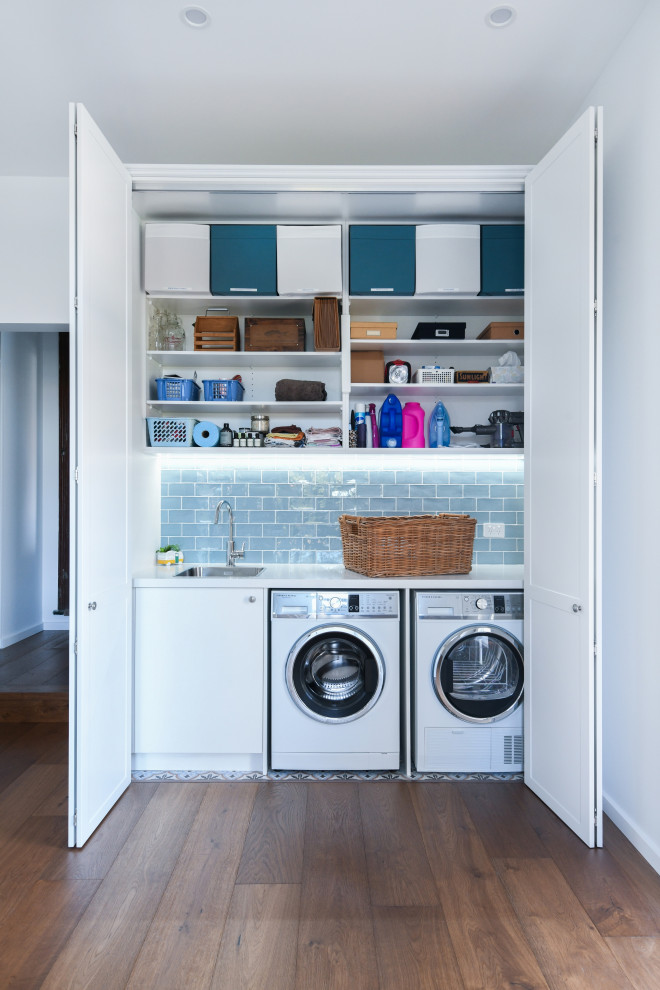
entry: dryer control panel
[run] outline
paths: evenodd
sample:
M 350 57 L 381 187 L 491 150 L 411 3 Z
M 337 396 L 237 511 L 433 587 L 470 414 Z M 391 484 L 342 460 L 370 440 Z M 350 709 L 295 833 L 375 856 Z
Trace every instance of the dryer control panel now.
M 455 593 L 441 592 L 416 593 L 416 616 L 420 619 L 434 619 L 461 618 L 493 621 L 499 619 L 522 619 L 524 614 L 524 596 L 522 592 L 494 591 L 468 591 Z

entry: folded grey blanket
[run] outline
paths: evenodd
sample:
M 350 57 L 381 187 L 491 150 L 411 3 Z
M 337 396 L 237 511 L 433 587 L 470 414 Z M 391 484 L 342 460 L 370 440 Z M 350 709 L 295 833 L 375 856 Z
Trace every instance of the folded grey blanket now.
M 324 382 L 308 380 L 282 379 L 276 382 L 275 389 L 275 397 L 276 401 L 323 401 L 327 398 L 327 394 Z

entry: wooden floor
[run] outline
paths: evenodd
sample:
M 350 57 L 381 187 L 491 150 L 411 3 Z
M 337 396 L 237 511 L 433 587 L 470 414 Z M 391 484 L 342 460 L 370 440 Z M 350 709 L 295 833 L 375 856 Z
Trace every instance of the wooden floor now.
M 651 990 L 660 987 L 660 879 L 610 823 L 604 850 L 588 850 L 520 782 L 294 781 L 185 783 L 134 782 L 83 850 L 66 849 L 66 726 L 56 723 L 0 725 L 0 988 L 49 988 L 217 990 L 496 990 L 500 988 L 570 988 L 574 990 Z
M 35 721 L 66 721 L 68 717 L 68 664 L 69 636 L 68 631 L 49 631 L 36 634 L 10 646 L 0 650 L 0 722 Z

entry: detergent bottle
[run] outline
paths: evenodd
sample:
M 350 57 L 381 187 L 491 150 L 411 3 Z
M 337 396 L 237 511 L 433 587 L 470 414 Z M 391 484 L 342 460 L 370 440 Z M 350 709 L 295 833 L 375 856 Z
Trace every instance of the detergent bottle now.
M 381 448 L 402 447 L 402 411 L 401 404 L 396 395 L 389 393 L 383 403 L 380 410 L 379 432 Z
M 450 421 L 448 413 L 442 401 L 438 401 L 430 415 L 429 422 L 429 447 L 435 448 L 450 445 Z
M 413 448 L 423 448 L 425 445 L 424 426 L 424 410 L 418 402 L 405 402 L 402 412 L 402 447 Z

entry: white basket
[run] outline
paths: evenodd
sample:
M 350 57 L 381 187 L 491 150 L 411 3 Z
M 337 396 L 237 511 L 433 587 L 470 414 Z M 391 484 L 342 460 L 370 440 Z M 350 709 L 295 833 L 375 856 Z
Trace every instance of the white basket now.
M 423 367 L 415 372 L 414 379 L 416 383 L 427 384 L 452 384 L 454 381 L 454 368 Z

